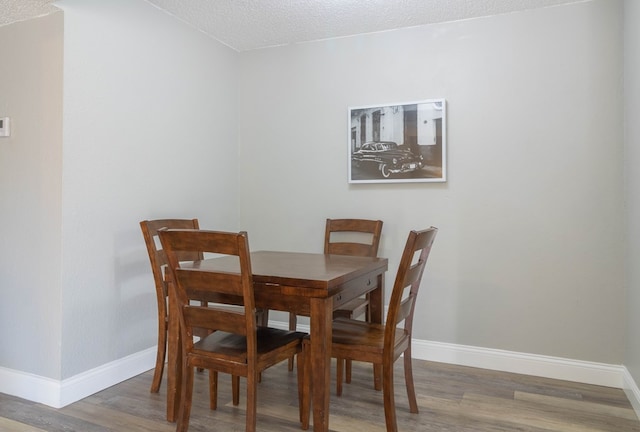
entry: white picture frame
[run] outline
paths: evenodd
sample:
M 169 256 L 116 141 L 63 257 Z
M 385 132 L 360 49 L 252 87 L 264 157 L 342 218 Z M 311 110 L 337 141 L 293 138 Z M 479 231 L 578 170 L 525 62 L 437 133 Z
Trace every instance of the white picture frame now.
M 348 110 L 348 169 L 349 183 L 399 183 L 422 182 L 446 182 L 446 156 L 447 150 L 446 128 L 446 99 L 431 99 L 419 101 L 394 104 L 351 107 Z

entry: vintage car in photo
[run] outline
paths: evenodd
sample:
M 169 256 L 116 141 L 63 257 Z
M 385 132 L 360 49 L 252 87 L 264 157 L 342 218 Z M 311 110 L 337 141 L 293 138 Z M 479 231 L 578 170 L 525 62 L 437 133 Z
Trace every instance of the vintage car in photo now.
M 356 167 L 374 167 L 379 170 L 384 178 L 388 178 L 393 174 L 410 172 L 421 169 L 423 165 L 423 159 L 422 155 L 417 155 L 406 149 L 400 148 L 396 142 L 388 141 L 380 141 L 378 142 L 369 142 L 365 143 L 352 153 L 352 161 Z

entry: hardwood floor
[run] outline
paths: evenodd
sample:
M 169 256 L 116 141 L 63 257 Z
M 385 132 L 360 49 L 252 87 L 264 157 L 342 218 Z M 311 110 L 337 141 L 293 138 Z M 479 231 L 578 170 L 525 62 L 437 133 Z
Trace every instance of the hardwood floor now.
M 618 389 L 414 360 L 414 373 L 420 414 L 409 414 L 401 363 L 397 361 L 395 390 L 399 431 L 404 432 L 468 432 L 505 431 L 534 432 L 551 431 L 566 432 L 581 431 L 640 432 L 640 424 L 623 391 Z M 13 397 L 0 394 L 0 432 L 104 432 L 108 431 L 145 432 L 175 431 L 175 425 L 165 421 L 165 381 L 159 394 L 149 393 L 153 370 L 58 410 Z M 353 362 L 353 383 L 345 385 L 342 398 L 335 397 L 335 385 L 332 389 L 330 427 L 334 432 L 385 432 L 381 393 L 372 389 L 371 365 Z M 299 431 L 295 373 L 289 373 L 285 362 L 266 371 L 259 386 L 258 401 L 258 430 L 268 432 Z M 241 405 L 235 408 L 231 403 L 230 378 L 220 375 L 218 411 L 209 411 L 206 373 L 197 373 L 190 431 L 244 431 L 244 387 L 241 394 Z

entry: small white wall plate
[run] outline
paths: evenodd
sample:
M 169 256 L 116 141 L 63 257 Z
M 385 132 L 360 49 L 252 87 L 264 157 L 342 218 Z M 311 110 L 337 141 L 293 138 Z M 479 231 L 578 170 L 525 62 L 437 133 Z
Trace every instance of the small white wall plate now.
M 10 135 L 10 118 L 8 117 L 0 117 L 0 137 L 9 137 Z

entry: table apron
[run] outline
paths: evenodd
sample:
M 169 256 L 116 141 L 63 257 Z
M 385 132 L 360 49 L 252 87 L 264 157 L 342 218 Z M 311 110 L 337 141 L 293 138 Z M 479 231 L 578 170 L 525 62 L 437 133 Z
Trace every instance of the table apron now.
M 325 290 L 305 288 L 267 283 L 260 283 L 254 283 L 254 291 L 256 307 L 260 308 L 290 312 L 304 316 L 310 316 L 310 298 L 324 298 L 331 297 L 331 293 Z M 383 272 L 378 273 L 369 273 L 353 279 L 342 284 L 339 290 L 332 297 L 334 310 L 346 303 L 358 297 L 374 290 L 378 288 L 378 281 Z
M 381 274 L 373 274 L 369 273 L 354 279 L 344 284 L 340 292 L 333 296 L 333 309 L 335 310 L 344 304 L 354 299 L 374 290 L 374 289 L 378 288 L 378 276 Z

